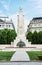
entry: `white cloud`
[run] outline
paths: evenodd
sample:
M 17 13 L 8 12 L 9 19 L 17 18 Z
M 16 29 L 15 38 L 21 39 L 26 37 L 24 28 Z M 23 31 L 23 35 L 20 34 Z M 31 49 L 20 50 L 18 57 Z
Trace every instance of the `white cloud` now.
M 41 9 L 42 9 L 42 0 L 36 0 L 37 5 L 36 8 Z
M 0 15 L 2 13 L 1 9 L 0 11 Z
M 3 6 L 5 9 L 9 11 L 9 9 L 8 5 L 4 4 Z
M 28 19 L 24 19 L 24 27 L 25 33 L 27 31 L 29 23 L 30 23 L 30 20 Z
M 5 14 L 3 14 L 3 13 L 0 9 L 0 16 L 5 16 Z
M 8 11 L 9 11 L 9 7 L 7 3 L 8 2 L 2 1 L 0 1 L 0 2 L 3 6 L 5 10 L 6 9 Z
M 5 2 L 6 1 L 0 0 L 0 3 L 4 4 Z
M 8 17 L 13 20 L 13 22 L 17 33 L 17 14 L 14 14 Z
M 41 4 L 42 2 L 42 0 L 36 0 L 37 2 Z
M 2 17 L 6 17 L 6 15 L 2 13 L 4 12 L 0 11 L 0 19 Z M 3 18 L 2 18 L 3 20 L 5 19 Z
M 32 11 L 31 9 L 32 14 L 33 12 L 32 16 L 34 13 L 34 17 L 36 14 L 36 16 L 38 15 L 42 15 L 42 0 L 34 0 L 33 4 L 34 2 L 35 4 L 35 5 Z

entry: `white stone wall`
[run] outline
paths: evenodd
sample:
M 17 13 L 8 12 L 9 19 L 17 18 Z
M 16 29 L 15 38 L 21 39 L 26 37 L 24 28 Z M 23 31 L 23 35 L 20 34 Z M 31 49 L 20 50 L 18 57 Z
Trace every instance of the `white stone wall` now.
M 14 25 L 12 21 L 13 20 L 11 20 L 8 18 L 4 19 L 6 18 L 1 19 L 3 18 L 0 18 L 0 29 L 14 29 Z
M 31 23 L 29 25 L 28 31 L 34 32 L 35 31 L 40 32 L 38 31 L 42 31 L 42 22 L 37 22 L 39 23 L 35 22 L 35 24 L 33 21 L 33 24 L 31 20 Z
M 0 29 L 13 29 L 13 25 L 12 24 L 0 23 Z
M 28 41 L 25 36 L 26 35 L 21 35 L 17 36 L 13 43 L 14 43 L 13 47 L 17 47 L 17 43 L 21 41 L 20 40 L 24 42 L 26 46 L 24 47 L 28 47 L 28 45 L 31 45 L 31 42 L 28 42 Z

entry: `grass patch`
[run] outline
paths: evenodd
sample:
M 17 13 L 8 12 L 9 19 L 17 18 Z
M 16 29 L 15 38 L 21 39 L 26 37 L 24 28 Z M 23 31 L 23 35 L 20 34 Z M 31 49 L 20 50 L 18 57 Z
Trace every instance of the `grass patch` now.
M 42 56 L 42 51 L 27 51 L 28 56 L 29 54 L 30 60 L 40 60 L 38 56 Z
M 0 62 L 1 60 L 4 61 L 9 61 L 10 60 L 12 56 L 15 52 L 0 52 Z

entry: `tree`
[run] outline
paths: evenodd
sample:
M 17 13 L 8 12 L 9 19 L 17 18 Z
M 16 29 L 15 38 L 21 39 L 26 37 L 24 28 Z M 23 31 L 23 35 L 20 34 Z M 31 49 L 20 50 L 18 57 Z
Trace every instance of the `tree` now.
M 30 41 L 31 41 L 32 44 L 42 44 L 42 31 L 38 32 L 35 31 L 34 33 L 30 32 L 27 33 L 26 38 Z
M 13 39 L 15 39 L 17 35 L 15 31 L 16 30 L 8 30 L 7 35 L 7 43 L 12 43 L 10 42 L 15 40 Z
M 5 29 L 4 30 L 0 30 L 0 44 L 11 44 L 11 42 L 15 39 L 17 35 L 15 30 L 11 30 Z
M 35 31 L 32 36 L 32 44 L 38 44 L 38 33 Z
M 42 44 L 42 32 L 41 30 L 38 34 L 38 44 Z
M 32 41 L 32 32 L 28 32 L 26 36 L 26 38 L 29 40 L 27 41 Z
M 5 30 L 1 30 L 1 34 L 0 38 L 1 36 L 0 43 L 2 44 L 6 44 L 7 40 L 7 31 Z

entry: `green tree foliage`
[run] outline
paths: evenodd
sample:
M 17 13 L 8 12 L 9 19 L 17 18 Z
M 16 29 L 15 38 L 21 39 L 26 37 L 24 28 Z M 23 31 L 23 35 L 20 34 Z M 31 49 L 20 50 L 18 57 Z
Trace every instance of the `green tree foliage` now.
M 29 40 L 27 41 L 32 41 L 32 32 L 28 32 L 26 36 L 26 38 Z
M 1 43 L 4 44 L 7 42 L 7 31 L 5 30 L 0 30 L 0 45 Z
M 5 29 L 4 30 L 0 30 L 0 44 L 10 44 L 12 40 L 13 41 L 16 37 L 17 35 L 15 30 L 11 30 Z
M 26 36 L 26 38 L 30 41 L 31 41 L 32 44 L 42 44 L 42 31 L 38 32 L 35 31 L 34 33 L 28 32 Z
M 38 43 L 41 44 L 42 44 L 42 32 L 41 30 L 38 34 Z
M 38 44 L 38 33 L 35 31 L 32 36 L 32 44 Z

